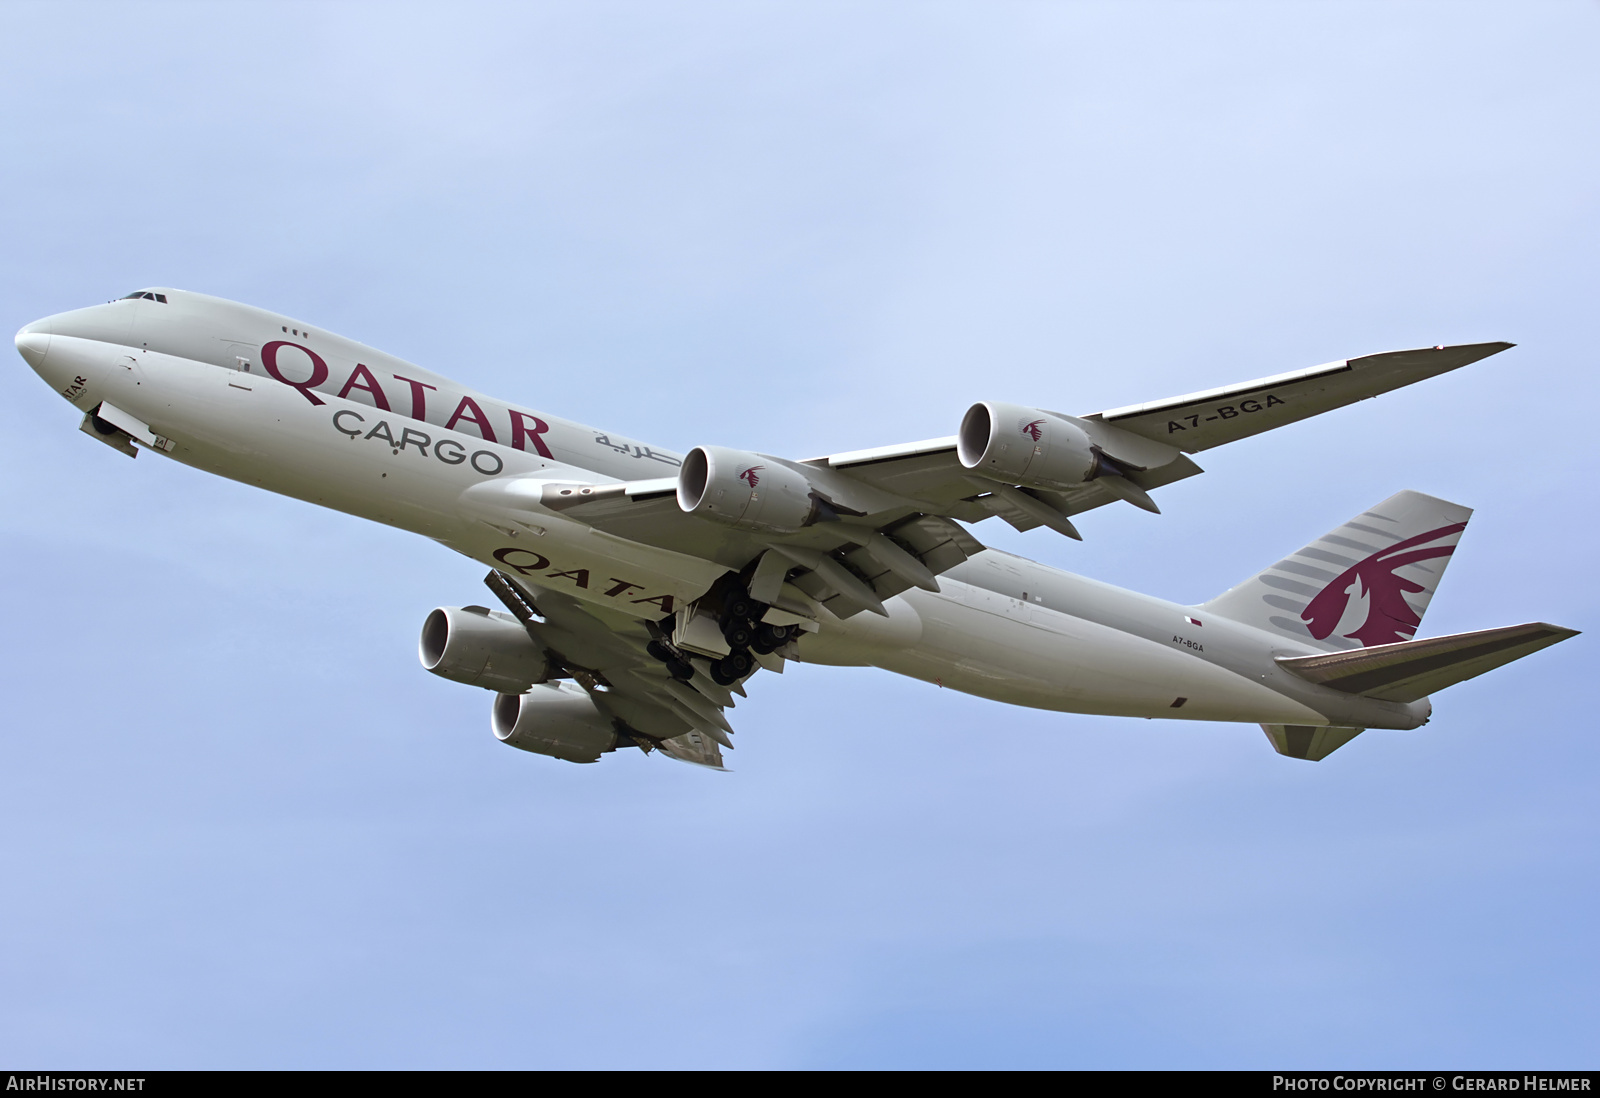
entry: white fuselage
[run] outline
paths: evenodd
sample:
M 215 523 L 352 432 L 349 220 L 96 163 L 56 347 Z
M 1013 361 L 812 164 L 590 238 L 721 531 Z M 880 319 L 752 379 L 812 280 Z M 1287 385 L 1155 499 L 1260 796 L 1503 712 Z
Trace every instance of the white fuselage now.
M 540 506 L 538 489 L 547 481 L 590 484 L 674 476 L 682 455 L 498 400 L 371 348 L 266 311 L 198 294 L 161 290 L 167 300 L 127 299 L 49 317 L 21 330 L 16 343 L 37 374 L 85 413 L 106 402 L 148 426 L 171 457 L 206 471 L 428 536 L 492 568 L 514 573 L 529 583 L 644 618 L 657 619 L 701 595 L 728 569 L 719 563 L 606 534 Z M 1035 708 L 1116 715 L 1291 724 L 1414 727 L 1426 720 L 1427 705 L 1376 702 L 1314 686 L 1281 669 L 1273 659 L 1315 651 L 1260 630 L 989 550 L 939 576 L 939 593 L 911 590 L 885 603 L 890 615 L 830 619 L 799 643 L 799 658 L 824 663 L 877 666 L 963 692 Z

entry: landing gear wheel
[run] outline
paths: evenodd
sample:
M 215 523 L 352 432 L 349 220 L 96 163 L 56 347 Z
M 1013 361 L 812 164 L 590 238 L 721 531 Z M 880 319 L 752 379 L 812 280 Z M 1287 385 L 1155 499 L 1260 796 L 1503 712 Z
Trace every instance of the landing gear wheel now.
M 724 620 L 752 620 L 766 609 L 747 594 L 736 594 L 726 599 L 724 603 Z
M 758 652 L 764 654 L 772 652 L 786 644 L 798 632 L 795 626 L 775 625 L 764 623 L 758 626 L 752 646 Z
M 747 620 L 731 620 L 723 629 L 723 636 L 732 649 L 744 649 L 749 647 L 755 636 L 755 631 Z
M 711 677 L 714 682 L 722 686 L 730 686 L 746 677 L 754 666 L 754 661 L 747 651 L 739 650 L 711 665 Z

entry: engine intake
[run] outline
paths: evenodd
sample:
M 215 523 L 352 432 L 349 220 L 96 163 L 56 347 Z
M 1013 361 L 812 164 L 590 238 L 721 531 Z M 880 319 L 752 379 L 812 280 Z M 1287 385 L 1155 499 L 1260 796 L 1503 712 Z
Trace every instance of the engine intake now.
M 491 726 L 495 736 L 502 742 L 519 749 L 579 763 L 596 762 L 602 754 L 615 748 L 618 739 L 610 720 L 599 712 L 590 698 L 581 688 L 553 682 L 534 687 L 525 694 L 502 693 L 495 699 L 492 709 Z
M 426 670 L 457 682 L 511 694 L 519 694 L 548 677 L 548 660 L 521 623 L 509 615 L 472 606 L 433 609 L 425 621 L 419 641 L 419 657 Z
M 685 457 L 678 477 L 677 500 L 682 511 L 741 528 L 778 533 L 793 533 L 815 521 L 818 513 L 818 499 L 806 477 L 773 458 L 717 447 L 696 447 Z
M 1121 472 L 1116 466 L 1106 467 L 1105 459 L 1084 428 L 1070 418 L 1031 408 L 996 402 L 983 402 L 973 405 L 964 416 L 957 437 L 957 456 L 964 467 L 999 481 L 1048 489 L 1061 489 L 1080 484 L 1105 472 Z

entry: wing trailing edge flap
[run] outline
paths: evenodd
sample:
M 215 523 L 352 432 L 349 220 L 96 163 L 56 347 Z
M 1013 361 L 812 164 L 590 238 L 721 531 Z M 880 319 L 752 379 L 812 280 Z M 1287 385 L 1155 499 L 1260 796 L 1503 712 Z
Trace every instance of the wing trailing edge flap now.
M 1543 623 L 1531 623 L 1427 639 L 1400 642 L 1322 655 L 1278 658 L 1277 664 L 1304 679 L 1346 693 L 1393 702 L 1412 702 L 1577 635 L 1577 631 Z
M 952 520 L 939 515 L 918 514 L 878 529 L 852 522 L 829 523 L 826 532 L 836 546 L 821 548 L 772 540 L 751 574 L 751 596 L 772 605 L 816 619 L 808 604 L 820 606 L 836 617 L 847 618 L 863 611 L 886 615 L 885 601 L 913 587 L 937 592 L 937 576 L 983 550 L 983 545 Z
M 718 745 L 708 737 L 695 730 L 681 736 L 658 742 L 657 747 L 665 757 L 719 771 L 727 771 Z
M 697 672 L 687 686 L 673 679 L 664 665 L 650 654 L 648 632 L 634 621 L 620 629 L 594 616 L 579 602 L 529 585 L 520 578 L 492 570 L 485 579 L 486 585 L 523 623 L 533 638 L 565 672 L 585 689 L 598 710 L 613 721 L 621 744 L 631 743 L 647 750 L 655 749 L 676 760 L 724 770 L 721 750 L 733 747 L 729 735 L 733 729 L 720 710 L 733 705 L 732 695 Z
M 871 486 L 916 501 L 926 512 L 973 523 L 996 515 L 1021 532 L 1045 526 L 1076 540 L 1082 540 L 1070 516 L 1123 500 L 1155 514 L 1160 512 L 1148 494 L 1151 490 L 1204 471 L 1177 448 L 1090 416 L 1086 419 L 1052 411 L 1048 413 L 1079 425 L 1097 449 L 1118 464 L 1120 475 L 1098 477 L 1066 490 L 1046 490 L 977 476 L 959 461 L 955 436 L 810 459 L 806 464 L 834 469 Z
M 912 587 L 937 591 L 937 575 L 982 550 L 984 546 L 947 516 L 923 510 L 927 502 L 910 499 L 830 470 L 771 458 L 807 474 L 835 514 L 789 535 L 731 528 L 682 511 L 676 504 L 674 479 L 590 485 L 544 482 L 538 485 L 539 504 L 602 531 L 680 553 L 696 553 L 736 571 L 745 571 L 752 596 L 799 618 L 816 620 L 818 603 L 840 618 L 867 610 L 883 614 L 882 602 Z M 977 507 L 976 518 L 989 513 Z

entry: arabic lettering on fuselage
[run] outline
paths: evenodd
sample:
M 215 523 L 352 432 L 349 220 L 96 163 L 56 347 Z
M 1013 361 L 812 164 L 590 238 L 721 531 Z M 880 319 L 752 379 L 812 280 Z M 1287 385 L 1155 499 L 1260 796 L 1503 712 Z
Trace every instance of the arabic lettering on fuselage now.
M 620 444 L 612 442 L 607 434 L 597 434 L 595 440 L 596 444 L 604 446 L 620 454 L 630 456 L 636 459 L 642 458 L 660 462 L 674 466 L 681 466 L 681 460 L 668 454 L 657 453 L 648 446 L 624 443 Z

